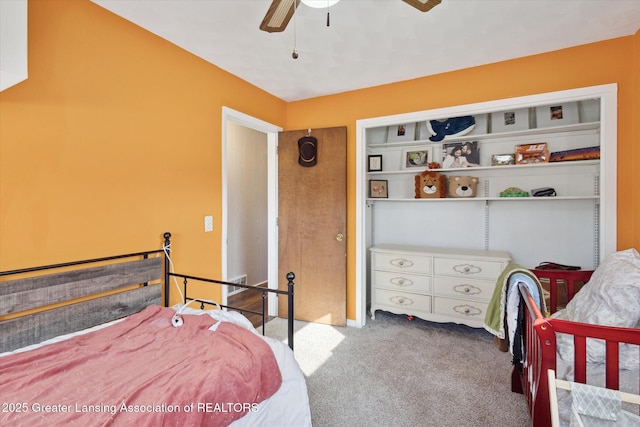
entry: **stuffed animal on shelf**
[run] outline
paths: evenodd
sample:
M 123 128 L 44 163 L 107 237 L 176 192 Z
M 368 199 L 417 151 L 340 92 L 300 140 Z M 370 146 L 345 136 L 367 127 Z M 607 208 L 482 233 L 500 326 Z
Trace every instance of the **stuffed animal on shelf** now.
M 427 170 L 422 173 L 415 176 L 415 198 L 446 198 L 446 179 L 445 175 L 433 171 Z
M 441 141 L 449 137 L 460 136 L 464 135 L 472 131 L 475 127 L 475 118 L 472 116 L 464 116 L 460 117 L 449 118 L 443 121 L 435 120 L 428 120 L 426 123 L 428 132 L 432 135 L 428 140 L 435 142 Z
M 477 185 L 480 180 L 476 177 L 464 176 L 450 176 L 448 179 L 448 197 L 457 198 L 468 198 L 475 197 L 477 193 Z

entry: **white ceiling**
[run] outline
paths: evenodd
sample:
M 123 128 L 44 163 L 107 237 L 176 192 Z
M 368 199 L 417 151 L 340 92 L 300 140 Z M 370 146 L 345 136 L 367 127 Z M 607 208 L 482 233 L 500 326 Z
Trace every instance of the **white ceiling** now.
M 91 0 L 96 3 L 223 69 L 286 101 L 299 100 L 436 74 L 633 34 L 640 28 L 640 0 L 446 0 L 425 14 L 399 0 L 343 0 L 330 8 L 330 27 L 326 26 L 326 9 L 314 9 L 301 5 L 285 32 L 270 34 L 259 30 L 259 26 L 272 0 Z M 300 58 L 292 59 L 294 40 Z

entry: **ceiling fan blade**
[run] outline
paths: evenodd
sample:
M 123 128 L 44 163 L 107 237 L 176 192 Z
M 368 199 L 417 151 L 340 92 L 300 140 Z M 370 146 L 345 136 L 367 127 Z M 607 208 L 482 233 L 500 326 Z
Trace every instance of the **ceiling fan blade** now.
M 426 12 L 430 10 L 434 7 L 441 3 L 441 0 L 402 0 L 406 3 L 414 7 L 423 12 Z
M 300 5 L 300 0 L 273 0 L 260 26 L 260 30 L 265 31 L 270 33 L 275 32 L 280 32 L 284 31 L 288 24 L 296 9 Z M 296 2 L 295 9 L 294 6 L 294 1 Z

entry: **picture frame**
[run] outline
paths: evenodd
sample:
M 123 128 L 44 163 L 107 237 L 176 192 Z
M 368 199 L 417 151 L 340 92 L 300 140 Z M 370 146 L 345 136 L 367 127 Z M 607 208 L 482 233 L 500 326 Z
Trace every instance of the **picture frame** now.
M 401 159 L 402 163 L 401 167 L 403 170 L 412 169 L 424 169 L 428 168 L 428 164 L 432 157 L 431 151 L 431 147 L 412 147 L 403 149 Z
M 515 153 L 506 153 L 504 154 L 495 154 L 491 156 L 491 166 L 498 166 L 515 165 Z
M 568 102 L 536 107 L 536 123 L 538 128 L 542 128 L 567 125 L 575 124 L 579 123 L 578 105 L 577 102 Z
M 530 129 L 529 116 L 529 108 L 524 108 L 522 109 L 517 109 L 497 112 L 491 113 L 491 133 L 498 133 L 525 130 Z
M 481 166 L 480 159 L 480 149 L 478 141 L 462 141 L 464 142 L 447 143 L 442 145 L 442 168 L 446 169 L 461 168 L 472 168 Z M 455 160 L 454 152 L 459 150 L 461 161 Z M 465 153 L 465 146 L 468 148 L 469 152 Z
M 366 137 L 368 144 L 384 144 L 387 142 L 388 128 L 386 125 L 381 127 L 371 128 L 366 129 Z
M 381 155 L 368 155 L 368 169 L 367 167 L 368 172 L 378 172 L 383 170 L 383 162 L 382 164 L 383 156 Z
M 488 134 L 488 114 L 477 114 L 473 116 L 475 120 L 475 126 L 473 130 L 466 135 L 468 136 L 473 135 Z
M 403 124 L 394 125 L 388 127 L 387 136 L 387 142 L 405 142 L 414 141 L 415 137 L 416 123 L 405 123 Z
M 369 180 L 369 198 L 388 198 L 388 180 Z

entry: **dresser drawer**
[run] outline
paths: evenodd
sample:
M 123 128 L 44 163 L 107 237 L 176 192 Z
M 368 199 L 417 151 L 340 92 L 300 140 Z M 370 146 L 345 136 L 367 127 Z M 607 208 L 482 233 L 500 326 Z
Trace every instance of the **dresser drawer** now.
M 468 278 L 448 277 L 434 277 L 434 293 L 439 296 L 446 296 L 465 299 L 485 301 L 488 302 L 492 297 L 496 282 L 494 281 L 487 281 Z
M 415 312 L 419 311 L 425 313 L 431 313 L 431 297 L 423 295 L 399 292 L 381 289 L 376 289 L 374 292 L 376 305 L 383 306 L 406 309 L 409 312 Z
M 488 305 L 487 303 L 466 300 L 468 301 L 439 297 L 434 297 L 434 313 L 448 316 L 452 316 L 469 320 L 475 320 L 483 322 Z
M 428 256 L 423 256 L 408 254 L 380 253 L 373 253 L 373 269 L 380 270 L 395 271 L 419 273 L 427 274 L 431 273 L 431 264 L 432 258 Z
M 410 292 L 421 293 L 426 294 L 431 292 L 431 278 L 428 276 L 409 274 L 403 272 L 373 271 L 373 277 L 372 286 L 376 288 L 384 288 Z
M 467 277 L 479 278 L 497 280 L 503 269 L 503 263 L 498 261 L 490 261 L 470 260 L 450 258 L 437 258 L 434 258 L 434 274 L 441 275 Z

